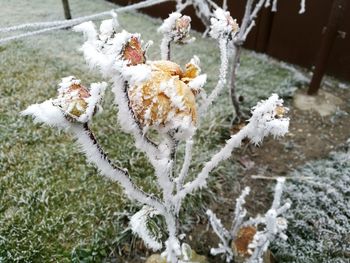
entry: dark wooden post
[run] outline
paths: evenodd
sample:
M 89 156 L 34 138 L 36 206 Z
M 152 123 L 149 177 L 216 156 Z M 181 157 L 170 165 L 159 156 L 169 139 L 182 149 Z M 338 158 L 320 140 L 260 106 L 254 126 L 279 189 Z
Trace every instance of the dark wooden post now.
M 73 18 L 71 16 L 69 4 L 68 0 L 62 0 L 63 7 L 64 11 L 65 18 L 69 20 L 69 19 Z
M 326 70 L 327 63 L 334 43 L 338 34 L 338 29 L 344 15 L 346 6 L 346 2 L 349 0 L 334 0 L 332 6 L 327 26 L 325 29 L 322 40 L 320 49 L 317 55 L 316 64 L 311 82 L 308 91 L 308 95 L 316 95 L 320 87 L 321 82 Z

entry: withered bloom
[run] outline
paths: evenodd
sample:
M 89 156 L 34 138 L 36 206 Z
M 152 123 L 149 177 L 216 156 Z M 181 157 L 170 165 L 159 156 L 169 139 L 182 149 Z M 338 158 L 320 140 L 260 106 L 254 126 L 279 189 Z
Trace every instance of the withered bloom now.
M 135 65 L 146 63 L 145 52 L 142 48 L 141 42 L 138 37 L 132 36 L 128 42 L 126 44 L 123 51 L 123 58 L 128 61 L 130 61 L 130 63 L 128 65 L 136 66 Z

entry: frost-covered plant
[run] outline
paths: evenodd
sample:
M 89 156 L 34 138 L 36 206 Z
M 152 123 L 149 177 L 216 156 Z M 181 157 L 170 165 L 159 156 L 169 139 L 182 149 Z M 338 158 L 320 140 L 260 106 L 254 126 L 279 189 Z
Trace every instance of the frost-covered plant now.
M 246 187 L 239 198 L 237 198 L 231 227 L 229 231 L 223 226 L 221 222 L 211 210 L 207 210 L 207 214 L 211 225 L 214 231 L 220 239 L 219 248 L 211 248 L 211 255 L 225 254 L 226 262 L 232 262 L 232 260 L 254 263 L 262 263 L 264 254 L 267 250 L 270 243 L 278 237 L 284 240 L 288 238 L 284 233 L 287 228 L 287 221 L 282 217 L 279 216 L 291 207 L 289 203 L 287 203 L 282 206 L 280 205 L 284 182 L 284 178 L 278 178 L 273 201 L 271 208 L 262 216 L 258 216 L 255 218 L 246 220 L 247 211 L 244 207 L 246 197 L 250 191 L 249 187 Z
M 251 31 L 255 25 L 255 20 L 263 7 L 267 8 L 271 7 L 272 12 L 277 12 L 277 8 L 278 0 L 246 0 L 245 12 L 241 24 L 240 29 L 236 36 L 230 42 L 232 49 L 230 50 L 231 54 L 232 67 L 231 84 L 229 88 L 232 103 L 234 107 L 236 117 L 234 121 L 236 124 L 246 120 L 246 117 L 241 109 L 237 93 L 236 92 L 236 86 L 237 72 L 239 67 L 242 47 Z M 205 36 L 209 32 L 212 25 L 211 21 L 214 17 L 223 23 L 226 22 L 228 28 L 233 21 L 225 21 L 226 13 L 223 11 L 227 9 L 227 0 L 223 0 L 222 5 L 222 11 L 218 11 L 221 9 L 213 0 L 177 0 L 177 10 L 181 10 L 190 5 L 194 7 L 196 14 L 202 21 L 206 27 Z M 305 13 L 305 0 L 300 0 L 300 7 L 299 14 Z
M 91 21 L 75 26 L 74 31 L 83 32 L 87 39 L 82 48 L 86 60 L 92 69 L 98 69 L 106 79 L 110 81 L 118 110 L 118 120 L 123 130 L 134 137 L 136 147 L 146 154 L 154 170 L 157 186 L 161 193 L 158 197 L 153 193 L 147 193 L 134 183 L 127 170 L 113 164 L 101 147 L 89 126 L 107 84 L 92 84 L 90 90 L 83 87 L 78 80 L 73 77 L 65 78 L 60 86 L 58 98 L 29 106 L 22 114 L 31 115 L 38 121 L 67 131 L 73 134 L 89 161 L 97 167 L 102 175 L 120 184 L 129 198 L 142 204 L 143 208 L 131 218 L 130 223 L 133 232 L 142 238 L 146 245 L 154 250 L 162 250 L 167 262 L 187 262 L 188 254 L 184 255 L 187 245 L 181 244 L 178 224 L 179 212 L 185 197 L 197 190 L 206 186 L 209 173 L 218 166 L 220 162 L 230 157 L 233 150 L 240 146 L 243 139 L 248 138 L 254 143 L 260 143 L 264 137 L 270 135 L 283 136 L 288 130 L 289 119 L 282 116 L 284 111 L 283 102 L 276 94 L 258 104 L 253 110 L 251 119 L 243 129 L 228 140 L 223 148 L 205 163 L 200 173 L 190 181 L 188 177 L 192 156 L 193 138 L 198 127 L 199 121 L 213 101 L 217 98 L 226 81 L 227 67 L 227 52 L 229 39 L 234 37 L 237 30 L 234 20 L 225 13 L 225 19 L 232 24 L 220 23 L 221 16 L 212 20 L 211 35 L 219 41 L 221 56 L 221 66 L 218 84 L 208 96 L 202 95 L 202 102 L 196 96 L 204 93 L 203 87 L 206 81 L 206 74 L 200 74 L 200 60 L 194 56 L 186 66 L 185 70 L 175 63 L 169 60 L 149 61 L 146 55 L 147 45 L 144 49 L 140 34 L 133 34 L 120 29 L 116 17 L 101 22 L 99 32 Z M 156 215 L 164 218 L 168 236 L 164 242 L 153 235 L 148 226 L 148 220 Z M 175 174 L 175 158 L 178 144 L 186 141 L 186 150 L 182 168 L 179 174 Z M 181 40 L 186 34 L 188 27 L 186 18 L 179 28 L 167 27 L 176 31 L 173 39 Z M 159 135 L 156 143 L 149 138 L 149 130 L 155 131 Z M 169 30 L 160 30 L 165 34 L 171 34 Z M 199 111 L 197 104 L 201 104 Z
M 174 13 L 170 14 L 168 18 L 164 20 L 163 24 L 159 27 L 158 32 L 163 33 L 163 38 L 161 44 L 161 56 L 162 60 L 170 60 L 170 48 L 171 42 L 182 44 L 186 44 L 194 41 L 194 38 L 190 38 L 189 34 L 191 27 L 191 18 L 175 11 Z

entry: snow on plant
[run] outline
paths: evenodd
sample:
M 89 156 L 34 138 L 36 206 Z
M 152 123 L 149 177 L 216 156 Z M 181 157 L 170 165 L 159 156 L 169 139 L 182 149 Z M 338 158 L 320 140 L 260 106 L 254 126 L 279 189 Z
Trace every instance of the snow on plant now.
M 232 151 L 240 145 L 243 139 L 248 138 L 254 143 L 259 143 L 266 135 L 282 136 L 287 132 L 289 119 L 284 117 L 283 101 L 275 95 L 257 105 L 248 124 L 243 129 L 228 140 L 223 148 L 204 164 L 201 172 L 190 181 L 188 177 L 192 156 L 193 137 L 198 127 L 199 120 L 219 94 L 226 80 L 228 40 L 237 33 L 237 26 L 227 13 L 219 10 L 213 23 L 211 35 L 215 37 L 219 43 L 221 55 L 220 77 L 218 83 L 208 97 L 203 95 L 202 114 L 198 115 L 197 95 L 202 94 L 206 79 L 206 74 L 200 74 L 200 62 L 198 57 L 194 56 L 183 70 L 178 64 L 169 60 L 148 61 L 146 54 L 147 45 L 143 45 L 140 34 L 132 34 L 120 28 L 115 16 L 102 22 L 99 31 L 92 22 L 86 22 L 75 27 L 74 31 L 83 32 L 87 39 L 82 48 L 87 63 L 94 69 L 98 69 L 104 78 L 110 81 L 118 110 L 118 120 L 123 130 L 134 137 L 136 147 L 146 154 L 154 169 L 158 189 L 162 192 L 159 196 L 145 192 L 132 181 L 128 170 L 113 164 L 101 147 L 89 126 L 96 111 L 106 85 L 105 83 L 92 84 L 90 90 L 83 87 L 78 80 L 73 77 L 64 78 L 60 86 L 58 98 L 30 106 L 22 114 L 32 115 L 36 121 L 67 130 L 75 136 L 88 160 L 96 166 L 102 175 L 120 184 L 129 198 L 142 204 L 143 208 L 131 218 L 130 223 L 133 232 L 143 239 L 146 245 L 155 250 L 162 250 L 167 262 L 189 262 L 188 245 L 181 243 L 178 225 L 179 212 L 185 197 L 197 190 L 206 186 L 209 173 L 231 155 Z M 180 40 L 187 36 L 189 18 L 172 14 L 172 18 L 163 24 L 161 31 L 166 35 L 173 34 L 173 40 Z M 163 216 L 167 229 L 167 237 L 165 241 L 153 236 L 148 227 L 147 221 L 154 216 Z M 175 157 L 178 146 L 182 141 L 186 141 L 186 153 L 180 175 L 175 174 Z M 160 134 L 157 143 L 148 138 L 150 129 Z M 227 19 L 225 23 L 219 22 L 221 18 Z M 179 28 L 175 27 L 178 22 Z
M 41 122 L 61 128 L 65 128 L 69 127 L 71 123 L 79 123 L 84 124 L 91 120 L 92 116 L 101 108 L 99 104 L 104 93 L 107 83 L 95 83 L 91 84 L 91 88 L 89 89 L 81 85 L 81 81 L 73 76 L 68 76 L 70 77 L 63 78 L 61 83 L 59 85 L 57 98 L 48 100 L 40 104 L 36 104 L 29 106 L 26 110 L 22 112 L 25 115 L 33 115 L 36 122 Z
M 191 27 L 191 18 L 180 13 L 175 12 L 170 14 L 168 18 L 164 20 L 163 24 L 159 27 L 158 32 L 163 33 L 163 38 L 161 44 L 161 56 L 162 60 L 170 60 L 170 48 L 171 42 L 179 43 L 182 44 L 186 44 L 194 41 L 194 38 L 190 38 L 189 34 Z
M 240 29 L 236 36 L 231 39 L 230 44 L 232 45 L 231 54 L 232 67 L 231 84 L 229 88 L 232 103 L 234 107 L 236 116 L 234 123 L 240 123 L 245 121 L 246 117 L 241 108 L 236 90 L 236 85 L 237 73 L 239 66 L 242 47 L 246 40 L 249 34 L 256 24 L 255 19 L 264 6 L 266 8 L 270 7 L 273 12 L 277 11 L 278 0 L 246 0 L 245 10 Z M 228 30 L 232 27 L 236 28 L 237 26 L 236 21 L 229 17 L 229 13 L 225 12 L 227 8 L 227 1 L 223 0 L 222 5 L 222 10 L 213 0 L 177 0 L 177 9 L 179 12 L 191 4 L 194 8 L 197 15 L 202 21 L 206 28 L 204 35 L 206 35 L 211 29 L 212 35 L 215 39 L 215 34 L 225 33 L 223 32 L 218 32 L 212 29 L 217 25 L 224 30 Z M 300 0 L 300 7 L 299 14 L 305 13 L 305 0 Z M 213 18 L 215 22 L 213 24 Z
M 282 217 L 279 216 L 291 207 L 289 203 L 287 203 L 282 206 L 280 205 L 284 182 L 284 178 L 278 178 L 273 201 L 271 208 L 262 216 L 258 216 L 253 219 L 245 220 L 247 212 L 244 206 L 246 197 L 250 191 L 249 187 L 246 187 L 239 198 L 237 198 L 231 227 L 229 231 L 223 226 L 221 222 L 211 210 L 207 210 L 207 214 L 211 225 L 214 231 L 220 239 L 219 248 L 211 248 L 211 255 L 225 254 L 226 262 L 232 262 L 232 260 L 238 260 L 251 263 L 262 263 L 264 254 L 267 250 L 270 243 L 278 237 L 284 240 L 288 237 L 283 233 L 287 228 L 287 221 Z

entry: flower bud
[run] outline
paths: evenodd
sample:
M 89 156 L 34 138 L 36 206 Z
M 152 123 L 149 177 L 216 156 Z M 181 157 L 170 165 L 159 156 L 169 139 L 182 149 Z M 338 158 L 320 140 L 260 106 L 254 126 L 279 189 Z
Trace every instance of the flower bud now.
M 245 226 L 247 227 L 243 227 L 238 231 L 237 238 L 233 240 L 231 245 L 233 250 L 239 257 L 246 258 L 250 256 L 249 245 L 252 242 L 257 231 L 256 227 L 250 226 Z
M 68 120 L 73 121 L 83 122 L 83 123 L 88 121 L 96 111 L 97 103 L 100 101 L 101 95 L 104 91 L 106 85 L 105 83 L 99 84 L 92 84 L 92 89 L 90 90 L 81 84 L 81 81 L 72 76 L 63 78 L 61 83 L 59 84 L 58 95 L 57 99 L 53 99 L 53 104 L 61 109 Z
M 224 10 L 220 8 L 218 8 L 214 13 L 214 17 L 211 18 L 211 24 L 210 28 L 211 28 L 210 34 L 213 38 L 217 39 L 226 37 L 233 38 L 238 31 L 239 31 L 239 27 L 235 19 L 234 19 L 230 16 L 230 12 Z
M 183 15 L 175 21 L 175 26 L 174 33 L 173 31 L 175 41 L 180 42 L 187 38 L 189 38 L 189 34 L 191 27 L 191 18 L 188 16 Z
M 145 56 L 145 52 L 142 48 L 142 47 L 140 39 L 134 36 L 132 36 L 128 42 L 126 44 L 123 51 L 123 58 L 128 61 L 129 61 L 129 67 L 130 65 L 134 66 L 136 65 L 145 63 L 146 59 Z

